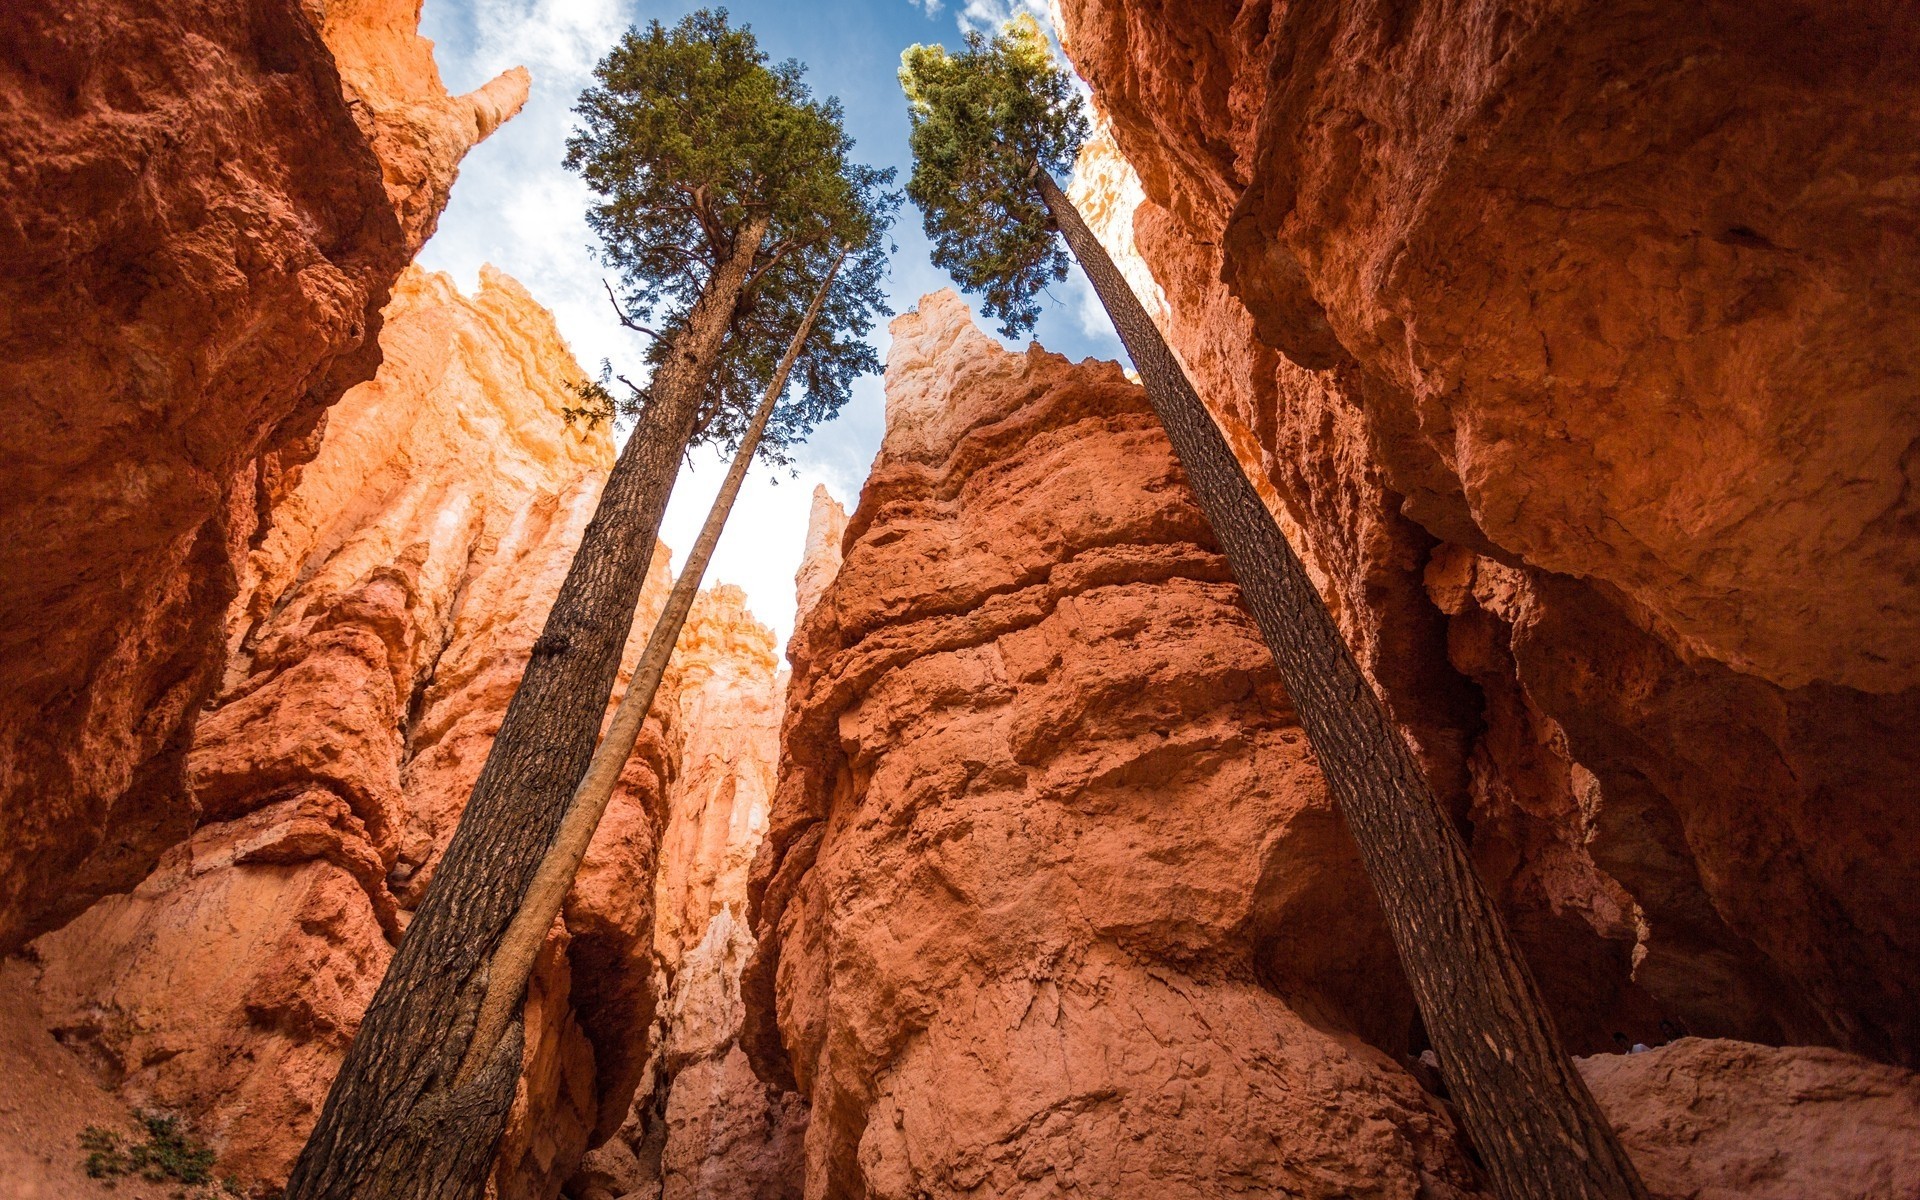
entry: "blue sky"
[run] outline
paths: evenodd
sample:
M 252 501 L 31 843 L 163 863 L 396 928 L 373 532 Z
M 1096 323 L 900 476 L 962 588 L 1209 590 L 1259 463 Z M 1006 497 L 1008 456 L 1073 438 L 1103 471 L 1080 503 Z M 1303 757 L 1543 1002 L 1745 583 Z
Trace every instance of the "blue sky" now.
M 627 26 L 657 18 L 669 23 L 700 4 L 636 0 L 425 0 L 421 32 L 437 43 L 437 59 L 449 90 L 468 91 L 510 66 L 527 65 L 534 78 L 528 107 L 469 155 L 436 235 L 420 255 L 423 266 L 450 272 L 464 290 L 474 289 L 480 264 L 490 262 L 519 279 L 556 317 L 577 358 L 592 372 L 604 357 L 630 369 L 642 351 L 638 337 L 615 324 L 599 284 L 604 275 L 583 217 L 590 193 L 560 165 L 574 101 L 599 58 Z M 872 164 L 898 166 L 902 183 L 910 169 L 905 111 L 895 76 L 901 50 L 916 41 L 958 44 L 964 27 L 987 27 L 1035 0 L 867 0 L 741 0 L 727 5 L 735 22 L 750 24 L 772 58 L 799 58 L 815 91 L 840 97 L 859 156 Z M 792 625 L 792 576 L 798 565 L 812 487 L 821 482 L 851 509 L 879 443 L 884 423 L 880 379 L 861 380 L 849 405 L 797 455 L 798 479 L 755 465 L 705 582 L 735 582 L 747 591 L 753 611 L 785 640 Z M 1121 350 L 1083 279 L 1077 276 L 1056 288 L 1034 336 L 1044 345 L 1072 357 L 1119 358 Z M 930 263 L 917 212 L 906 205 L 897 228 L 890 292 L 896 313 L 950 281 Z M 691 544 L 725 467 L 716 456 L 697 452 L 692 470 L 682 472 L 661 535 L 678 552 Z M 884 356 L 885 327 L 876 333 Z

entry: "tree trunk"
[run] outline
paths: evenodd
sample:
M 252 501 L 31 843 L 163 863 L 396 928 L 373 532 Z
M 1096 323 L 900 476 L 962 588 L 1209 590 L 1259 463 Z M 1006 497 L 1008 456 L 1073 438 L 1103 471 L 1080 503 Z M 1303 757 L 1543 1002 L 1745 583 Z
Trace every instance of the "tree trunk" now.
M 759 403 L 700 532 L 675 583 L 615 714 L 570 802 L 561 825 L 493 958 L 474 1033 L 455 1082 L 461 1085 L 496 1055 L 499 1043 L 520 1001 L 539 949 L 561 908 L 651 707 L 687 617 L 765 429 L 844 258 L 842 254 L 821 283 Z
M 1152 321 L 1074 207 L 1045 171 L 1034 182 L 1116 326 L 1283 677 L 1337 804 L 1361 853 L 1453 1098 L 1499 1194 L 1506 1200 L 1646 1200 L 1638 1175 L 1563 1049 L 1528 969 L 1469 859 L 1464 842 L 1434 795 L 1408 746 L 1390 722 L 1301 565 Z
M 551 842 L 573 789 L 587 767 L 652 556 L 657 530 L 695 422 L 698 407 L 768 222 L 760 216 L 743 227 L 729 256 L 714 271 L 653 378 L 646 404 L 608 480 L 448 848 L 356 1035 L 288 1183 L 286 1200 L 391 1200 L 479 1196 L 518 1076 L 518 1047 L 456 1089 L 453 1079 L 466 1051 L 485 985 L 489 957 Z M 509 1056 L 514 1070 L 491 1069 Z

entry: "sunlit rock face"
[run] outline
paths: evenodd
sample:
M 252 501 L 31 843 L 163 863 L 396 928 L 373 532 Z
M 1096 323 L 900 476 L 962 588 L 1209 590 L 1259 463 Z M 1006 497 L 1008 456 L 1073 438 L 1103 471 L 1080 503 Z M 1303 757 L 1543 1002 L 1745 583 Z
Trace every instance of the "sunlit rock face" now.
M 248 558 L 230 620 L 231 660 L 187 758 L 193 797 L 205 823 L 130 895 L 105 897 L 65 927 L 34 942 L 43 1008 L 58 1037 L 96 1063 L 127 1100 L 185 1113 L 219 1151 L 222 1168 L 264 1188 L 282 1182 L 475 780 L 614 457 L 609 432 L 568 426 L 561 413 L 580 374 L 547 313 L 514 281 L 488 268 L 474 297 L 462 297 L 447 277 L 408 270 L 387 309 L 381 371 L 336 404 L 317 454 L 274 508 L 274 528 Z M 649 929 L 655 853 L 678 746 L 671 703 L 648 726 L 536 974 L 529 1001 L 526 1066 L 495 1180 L 502 1197 L 551 1197 L 573 1169 L 606 1109 L 623 1112 L 637 1080 L 654 1007 Z M 664 599 L 668 574 L 659 549 L 629 663 Z
M 225 615 L 250 548 L 317 443 L 324 410 L 377 365 L 380 312 L 401 269 L 431 232 L 462 155 L 525 100 L 526 73 L 509 73 L 468 97 L 448 97 L 416 28 L 417 6 L 393 0 L 327 4 L 196 0 L 158 5 L 103 0 L 75 5 L 8 5 L 0 17 L 0 206 L 9 216 L 0 231 L 0 451 L 0 769 L 0 952 L 76 914 L 99 895 L 133 886 L 197 818 L 181 777 L 194 714 L 216 681 Z
M 796 629 L 800 626 L 832 581 L 841 564 L 841 545 L 848 519 L 843 507 L 822 485 L 817 485 L 812 497 L 807 536 L 801 565 L 796 574 Z
M 1156 316 L 1257 482 L 1270 484 L 1342 630 L 1442 790 L 1471 822 L 1476 857 L 1506 908 L 1575 1050 L 1600 1050 L 1614 1031 L 1649 1038 L 1663 1018 L 1699 1034 L 1838 1045 L 1889 1061 L 1920 1062 L 1920 814 L 1907 800 L 1920 753 L 1908 732 L 1920 716 L 1920 545 L 1909 473 L 1920 426 L 1914 360 L 1920 299 L 1912 170 L 1920 33 L 1897 5 L 1531 8 L 1490 0 L 1405 6 L 1062 2 L 1064 38 L 1140 187 L 1130 238 L 1166 299 Z M 1098 146 L 1087 163 L 1102 235 L 1124 253 L 1126 189 Z
M 675 650 L 680 721 L 686 733 L 681 756 L 680 782 L 673 799 L 656 884 L 655 948 L 667 971 L 678 971 L 683 955 L 707 938 L 708 925 L 730 907 L 737 921 L 743 919 L 749 869 L 765 830 L 778 755 L 779 717 L 778 663 L 772 630 L 753 619 L 740 588 L 723 585 L 702 593 Z
M 813 1106 L 806 1138 L 806 1196 L 1289 1195 L 1474 1194 L 1474 1180 L 1444 1114 L 1403 1069 L 1352 1031 L 1406 1045 L 1412 1016 L 1350 843 L 1335 818 L 1287 697 L 1143 396 L 1115 365 L 1001 351 L 949 291 L 893 322 L 884 446 L 845 533 L 845 560 L 795 635 L 781 769 L 769 839 L 754 872 L 756 957 L 747 977 L 747 1046 L 763 1076 L 792 1083 Z

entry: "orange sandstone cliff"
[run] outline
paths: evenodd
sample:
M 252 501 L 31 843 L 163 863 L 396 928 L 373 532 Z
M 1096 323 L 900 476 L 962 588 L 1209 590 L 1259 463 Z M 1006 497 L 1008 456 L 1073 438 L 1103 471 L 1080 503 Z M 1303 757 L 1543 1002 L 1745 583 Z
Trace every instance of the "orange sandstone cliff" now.
M 762 1080 L 804 1098 L 811 1108 L 799 1172 L 806 1196 L 1483 1195 L 1470 1150 L 1456 1133 L 1373 901 L 1270 660 L 1140 392 L 1114 365 L 1006 352 L 978 331 L 952 293 L 939 293 L 893 324 L 884 446 L 838 547 L 825 544 L 833 513 L 816 520 L 805 568 L 774 813 L 752 882 L 757 949 L 745 975 L 743 1044 Z M 1647 1052 L 1585 1057 L 1579 1066 L 1655 1194 L 1838 1197 L 1895 1194 L 1920 1166 L 1920 1075 L 1834 1050 L 1685 1037 Z M 1544 856 L 1527 868 L 1584 883 L 1593 870 Z M 1597 1020 L 1562 994 L 1573 1019 Z
M 1071 192 L 1171 341 L 1459 824 L 1530 958 L 1568 1047 L 1656 1196 L 1900 1197 L 1920 1172 L 1920 822 L 1920 523 L 1914 497 L 1920 295 L 1920 20 L 1896 0 L 1823 5 L 1061 0 L 1061 31 L 1100 116 Z M 816 493 L 787 674 L 736 589 L 706 593 L 530 988 L 524 1073 L 493 1180 L 502 1200 L 1483 1194 L 1358 865 L 1263 645 L 1138 389 L 1113 365 L 1002 351 L 946 292 L 894 323 L 885 442 L 852 516 Z M 0 1195 L 96 1197 L 73 1136 L 139 1106 L 178 1113 L 255 1196 L 277 1187 L 458 817 L 613 456 L 611 438 L 561 421 L 578 370 L 547 313 L 495 271 L 472 296 L 405 264 L 431 232 L 462 155 L 523 102 L 525 72 L 449 97 L 403 0 L 93 1 L 0 9 L 0 450 Z M 643 598 L 630 663 L 666 591 L 664 552 Z
M 1910 801 L 1920 757 L 1920 522 L 1910 478 L 1920 422 L 1912 347 L 1920 342 L 1920 228 L 1912 185 L 1920 125 L 1920 26 L 1905 4 L 1524 5 L 1497 0 L 1380 5 L 1063 0 L 1065 42 L 1111 132 L 1083 166 L 1138 189 L 1092 186 L 1105 239 L 1162 293 L 1157 318 L 1316 574 L 1353 647 L 1459 814 L 1576 1051 L 1668 1030 L 1840 1047 L 1908 1066 L 1920 1060 L 1920 813 Z
M 764 1072 L 809 1098 L 808 1196 L 1217 1195 L 1233 1189 L 1320 1196 L 1475 1190 L 1442 1108 L 1357 1029 L 1404 1042 L 1412 1015 L 1351 846 L 1335 818 L 1288 700 L 1141 393 L 1115 366 L 1001 351 L 948 291 L 893 322 L 885 443 L 845 533 L 845 560 L 795 636 L 781 775 L 768 843 L 755 872 L 758 954 L 749 978 L 749 1042 Z
M 182 778 L 195 713 L 217 680 L 225 616 L 250 547 L 300 464 L 313 456 L 324 410 L 377 366 L 380 314 L 395 278 L 432 231 L 462 155 L 524 102 L 528 76 L 517 68 L 465 98 L 446 94 L 407 0 L 189 0 L 161 5 L 94 0 L 71 5 L 8 4 L 0 14 L 0 258 L 0 520 L 9 532 L 0 548 L 0 826 L 0 953 L 73 916 L 102 894 L 131 888 L 198 820 Z
M 614 456 L 609 433 L 568 427 L 561 412 L 580 373 L 548 316 L 516 282 L 488 268 L 474 297 L 462 297 L 445 276 L 408 271 L 387 308 L 381 371 L 335 405 L 317 454 L 275 508 L 273 529 L 245 563 L 224 680 L 198 724 L 187 760 L 191 795 L 204 823 L 130 894 L 108 897 L 31 946 L 47 1026 L 131 1103 L 183 1113 L 244 1182 L 272 1187 L 284 1177 L 475 779 Z M 503 1197 L 553 1197 L 609 1111 L 617 1124 L 639 1079 L 655 1005 L 650 927 L 656 850 L 678 757 L 671 703 L 648 726 L 537 973 L 531 997 L 526 1068 L 495 1180 Z M 637 653 L 668 586 L 663 550 L 642 601 Z

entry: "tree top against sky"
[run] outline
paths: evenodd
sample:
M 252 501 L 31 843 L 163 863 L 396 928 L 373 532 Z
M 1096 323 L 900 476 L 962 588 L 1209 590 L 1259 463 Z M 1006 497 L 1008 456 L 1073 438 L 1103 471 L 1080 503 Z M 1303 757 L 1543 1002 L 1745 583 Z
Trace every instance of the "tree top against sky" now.
M 794 372 L 804 395 L 775 414 L 761 453 L 774 460 L 845 403 L 853 379 L 880 367 L 867 338 L 875 318 L 888 312 L 882 288 L 889 228 L 899 195 L 891 190 L 894 172 L 855 162 L 838 101 L 813 97 L 797 61 L 770 63 L 748 26 L 733 26 L 722 9 L 694 11 L 669 28 L 657 20 L 629 30 L 595 69 L 596 84 L 581 94 L 565 161 L 597 194 L 587 220 L 601 239 L 603 261 L 619 273 L 619 299 L 626 321 L 655 335 L 645 357 L 657 367 L 712 272 L 761 217 L 768 223 L 693 439 L 732 447 L 819 282 L 842 251 L 849 254 Z M 628 409 L 645 401 L 644 381 L 622 403 Z
M 905 191 L 921 210 L 934 264 L 949 272 L 965 291 L 983 294 L 983 311 L 1002 320 L 1002 333 L 1011 338 L 1031 329 L 1039 313 L 1038 293 L 1050 283 L 1067 278 L 1069 259 L 1033 181 L 1034 171 L 1067 174 L 1090 129 L 1071 79 L 1054 61 L 1045 33 L 1030 15 L 1021 15 L 990 38 L 971 32 L 958 54 L 938 45 L 914 45 L 903 53 L 899 77 L 908 102 L 914 171 Z

